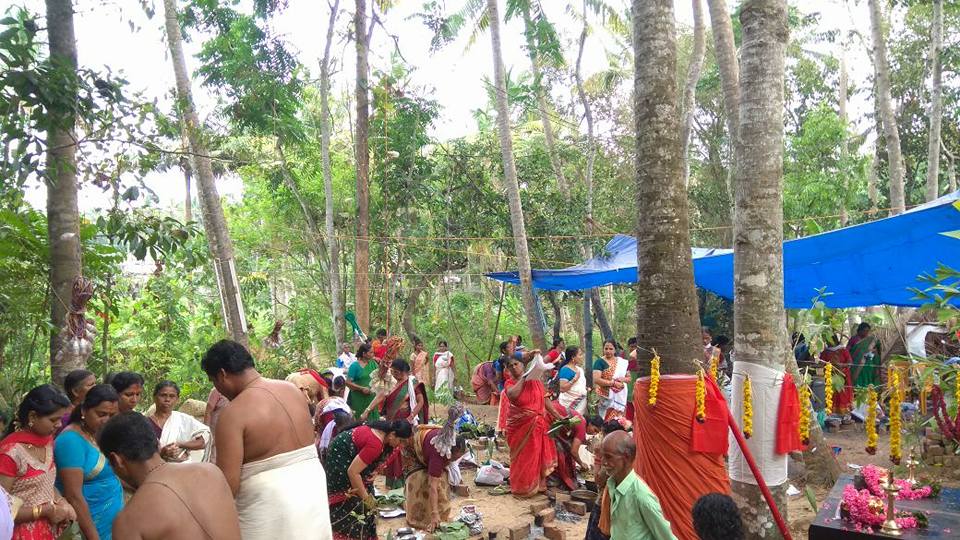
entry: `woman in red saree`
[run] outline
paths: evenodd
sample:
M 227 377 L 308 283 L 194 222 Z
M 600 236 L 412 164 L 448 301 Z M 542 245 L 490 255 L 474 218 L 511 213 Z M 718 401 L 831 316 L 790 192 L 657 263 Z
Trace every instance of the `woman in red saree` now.
M 54 433 L 61 427 L 61 417 L 71 402 L 52 385 L 40 385 L 27 393 L 19 407 L 14 425 L 19 427 L 15 430 L 10 430 L 0 442 L 0 485 L 6 492 L 24 501 L 14 517 L 15 525 L 12 540 L 54 540 L 68 523 L 76 519 L 75 511 L 55 489 L 56 471 L 53 447 Z
M 415 426 L 419 424 L 426 424 L 429 420 L 429 406 L 425 386 L 411 375 L 411 367 L 405 360 L 397 359 L 391 363 L 391 374 L 397 382 L 395 386 L 384 398 L 380 407 L 380 417 L 386 421 L 404 420 Z M 404 486 L 403 466 L 399 450 L 395 450 L 387 464 L 385 473 L 387 485 L 391 489 Z
M 553 402 L 553 406 L 563 418 L 576 418 L 576 423 L 557 431 L 552 437 L 557 451 L 557 465 L 552 477 L 561 482 L 567 490 L 575 490 L 579 487 L 576 475 L 578 468 L 586 471 L 587 467 L 580 459 L 580 447 L 587 442 L 587 434 L 594 434 L 599 432 L 599 427 L 588 424 L 585 418 L 574 409 L 565 407 L 557 402 Z
M 544 386 L 540 380 L 528 380 L 524 375 L 524 363 L 512 356 L 507 366 L 508 377 L 505 383 L 505 395 L 509 403 L 506 425 L 506 437 L 510 449 L 511 463 L 509 480 L 512 494 L 519 498 L 531 497 L 546 491 L 546 480 L 556 467 L 557 457 L 555 444 L 547 434 L 550 419 L 560 419 L 559 415 L 554 409 Z
M 835 333 L 827 338 L 827 347 L 821 352 L 820 357 L 822 361 L 830 363 L 843 374 L 844 380 L 842 391 L 835 391 L 833 395 L 833 412 L 838 414 L 845 415 L 849 414 L 853 405 L 854 391 L 851 368 L 853 360 L 849 350 L 841 345 L 839 337 Z M 832 381 L 826 381 L 826 384 L 832 384 Z

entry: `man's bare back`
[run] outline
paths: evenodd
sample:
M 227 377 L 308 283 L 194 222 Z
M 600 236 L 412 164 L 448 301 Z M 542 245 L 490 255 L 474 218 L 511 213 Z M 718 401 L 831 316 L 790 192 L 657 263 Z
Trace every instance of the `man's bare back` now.
M 162 465 L 150 474 L 114 521 L 113 537 L 119 540 L 198 540 L 203 539 L 240 540 L 239 520 L 231 491 L 220 470 L 211 464 L 203 463 L 191 463 L 175 464 L 171 463 Z
M 301 392 L 291 383 L 258 377 L 250 382 L 230 403 L 223 411 L 219 419 L 215 436 L 217 447 L 217 464 L 224 472 L 231 487 L 236 495 L 239 485 L 239 474 L 238 465 L 254 462 L 312 445 L 314 441 L 314 430 L 308 406 Z

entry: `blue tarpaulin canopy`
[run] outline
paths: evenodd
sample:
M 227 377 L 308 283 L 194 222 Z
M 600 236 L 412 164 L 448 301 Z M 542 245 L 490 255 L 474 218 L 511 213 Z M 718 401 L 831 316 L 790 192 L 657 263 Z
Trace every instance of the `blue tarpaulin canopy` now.
M 920 306 L 926 302 L 915 298 L 909 287 L 925 288 L 926 284 L 918 280 L 918 276 L 934 273 L 939 263 L 960 270 L 960 192 L 955 192 L 900 215 L 803 238 L 784 242 L 785 306 L 792 309 L 809 308 L 821 288 L 826 292 L 822 300 L 830 308 L 840 308 L 877 305 Z M 605 247 L 602 253 L 578 265 L 562 269 L 533 271 L 534 288 L 547 290 L 581 290 L 613 284 L 632 284 L 637 282 L 636 241 L 632 236 L 616 235 Z M 694 270 L 696 285 L 726 298 L 733 299 L 733 251 L 726 249 L 693 248 Z M 518 272 L 488 273 L 490 278 L 514 284 L 519 284 Z

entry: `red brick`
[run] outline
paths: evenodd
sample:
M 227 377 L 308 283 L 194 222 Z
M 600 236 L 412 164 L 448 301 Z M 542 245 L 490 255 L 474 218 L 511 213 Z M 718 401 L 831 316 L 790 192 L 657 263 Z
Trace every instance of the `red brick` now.
M 510 540 L 527 540 L 530 534 L 531 527 L 529 523 L 524 524 L 516 526 L 509 528 L 509 536 Z
M 563 503 L 564 508 L 569 512 L 582 516 L 586 515 L 586 504 L 582 502 L 576 501 L 568 501 Z
M 556 502 L 560 504 L 571 501 L 571 497 L 569 492 L 557 492 L 555 498 Z
M 552 508 L 548 508 L 538 512 L 537 516 L 542 518 L 544 524 L 549 524 L 555 520 L 555 510 Z
M 566 540 L 566 536 L 564 531 L 558 527 L 554 526 L 546 526 L 544 529 L 544 534 L 548 540 Z
M 537 515 L 541 511 L 550 507 L 551 505 L 547 500 L 542 502 L 538 502 L 530 504 L 530 513 L 533 515 Z
M 470 497 L 470 488 L 466 485 L 461 484 L 457 485 L 451 486 L 451 491 L 460 497 L 464 497 L 466 498 Z

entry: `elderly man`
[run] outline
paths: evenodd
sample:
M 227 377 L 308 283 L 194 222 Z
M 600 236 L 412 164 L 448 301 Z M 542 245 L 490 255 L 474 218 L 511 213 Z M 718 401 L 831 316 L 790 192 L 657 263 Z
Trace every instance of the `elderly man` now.
M 601 446 L 602 468 L 608 477 L 607 488 L 611 501 L 611 537 L 620 540 L 676 540 L 669 522 L 664 516 L 659 502 L 656 496 L 645 483 L 638 477 L 633 469 L 636 445 L 631 435 L 624 431 L 617 431 L 605 436 Z

